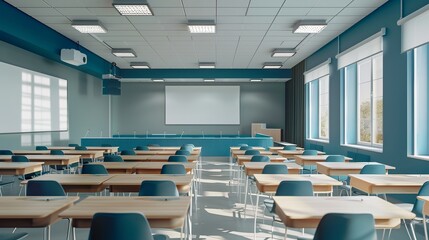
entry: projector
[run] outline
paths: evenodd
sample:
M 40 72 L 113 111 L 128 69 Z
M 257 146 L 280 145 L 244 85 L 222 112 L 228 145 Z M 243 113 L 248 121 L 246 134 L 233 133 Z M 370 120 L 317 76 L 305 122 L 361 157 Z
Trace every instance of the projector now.
M 83 65 L 87 63 L 87 55 L 75 49 L 61 49 L 61 60 L 72 65 L 78 66 Z

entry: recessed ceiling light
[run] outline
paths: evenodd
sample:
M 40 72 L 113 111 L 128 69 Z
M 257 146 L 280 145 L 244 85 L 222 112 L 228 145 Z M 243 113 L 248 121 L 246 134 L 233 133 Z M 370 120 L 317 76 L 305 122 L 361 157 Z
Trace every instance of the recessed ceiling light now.
M 250 79 L 250 82 L 260 82 L 263 80 L 261 79 Z
M 112 5 L 114 6 L 121 15 L 138 15 L 149 16 L 153 16 L 153 13 L 150 8 L 148 4 L 144 1 L 114 1 Z
M 71 26 L 80 32 L 83 33 L 106 33 L 107 31 L 105 27 L 101 25 L 101 23 L 97 20 L 73 20 Z
M 137 56 L 133 49 L 129 48 L 115 48 L 117 49 L 112 49 L 112 54 L 113 54 L 118 57 L 122 57 L 127 58 L 137 57 Z
M 265 64 L 264 62 L 263 69 L 278 69 L 282 67 L 282 63 L 280 62 L 266 62 Z
M 215 63 L 213 62 L 200 62 L 199 64 L 199 68 L 204 69 L 211 69 L 215 68 Z
M 325 20 L 301 20 L 303 21 L 299 21 L 294 25 L 293 32 L 294 33 L 318 33 L 322 31 L 327 25 Z
M 216 26 L 214 22 L 215 21 L 188 21 L 188 28 L 191 34 L 192 33 L 215 33 L 216 31 Z
M 152 79 L 153 82 L 163 82 L 166 80 L 162 79 Z
M 272 54 L 272 57 L 293 57 L 291 56 L 295 55 L 296 51 L 293 49 L 275 49 Z
M 215 79 L 205 79 L 202 81 L 207 82 L 215 82 Z
M 137 69 L 150 69 L 150 67 L 148 63 L 144 62 L 131 62 L 130 65 L 132 68 Z

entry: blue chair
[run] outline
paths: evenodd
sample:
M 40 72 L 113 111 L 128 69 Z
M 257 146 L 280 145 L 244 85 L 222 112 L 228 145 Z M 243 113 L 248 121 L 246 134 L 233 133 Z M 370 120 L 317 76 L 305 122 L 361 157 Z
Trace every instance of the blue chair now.
M 69 168 L 65 165 L 53 165 L 50 167 L 57 171 L 63 171 L 68 169 Z M 50 154 L 53 155 L 65 155 L 63 151 L 61 150 L 50 150 Z M 77 167 L 78 163 L 73 163 L 75 164 L 71 164 L 70 167 Z
M 108 172 L 104 165 L 98 164 L 84 164 L 82 167 L 81 174 L 108 174 Z
M 376 240 L 377 238 L 375 227 L 375 221 L 372 215 L 364 213 L 360 214 L 329 213 L 323 216 L 316 230 L 313 240 Z
M 121 156 L 117 155 L 108 155 L 104 157 L 104 162 L 124 162 L 124 161 Z
M 195 148 L 195 145 L 193 144 L 185 144 L 181 146 L 189 146 L 193 148 Z
M 328 162 L 343 162 L 345 161 L 345 157 L 341 155 L 329 155 L 326 159 L 325 161 Z
M 11 159 L 12 162 L 30 162 L 28 158 L 26 156 L 20 155 L 13 155 Z M 19 179 L 23 180 L 27 179 L 31 179 L 33 178 L 41 175 L 41 172 L 34 172 L 32 173 L 27 174 L 20 176 L 19 175 Z
M 270 162 L 270 158 L 268 156 L 260 155 L 253 155 L 250 161 L 253 162 Z
M 50 153 L 52 155 L 64 155 L 64 152 L 61 150 L 51 150 Z
M 75 146 L 75 150 L 88 150 L 87 147 L 83 146 Z
M 133 150 L 122 150 L 121 153 L 121 155 L 136 155 L 135 151 Z
M 370 164 L 366 165 L 361 169 L 360 174 L 386 174 L 386 172 L 385 165 L 381 164 Z
M 137 145 L 136 150 L 149 150 L 149 147 L 147 146 L 138 146 Z
M 243 144 L 245 143 L 241 144 L 238 144 L 239 147 L 247 147 L 249 145 L 247 144 Z
M 178 197 L 179 193 L 177 188 L 174 182 L 170 180 L 143 180 L 141 184 L 139 192 L 139 196 L 163 196 Z
M 288 169 L 286 165 L 272 164 L 269 164 L 265 165 L 262 171 L 262 174 L 288 174 Z
M 75 147 L 79 146 L 79 144 L 68 144 L 69 147 Z
M 160 147 L 160 145 L 158 144 L 149 144 L 146 146 L 153 147 Z
M 170 174 L 185 175 L 187 173 L 185 168 L 183 164 L 165 164 L 162 166 L 161 173 L 162 174 Z
M 5 240 L 20 240 L 26 238 L 28 235 L 28 233 L 0 233 L 0 239 Z
M 245 155 L 260 155 L 260 151 L 258 150 L 254 150 L 250 149 L 252 150 L 246 150 L 244 154 Z
M 27 196 L 66 196 L 66 194 L 63 188 L 57 181 L 49 180 L 29 180 L 27 183 Z
M 283 150 L 287 150 L 292 151 L 296 150 L 296 146 L 294 145 L 287 145 L 283 147 Z
M 0 155 L 14 155 L 12 151 L 10 150 L 0 150 Z
M 240 150 L 249 150 L 253 149 L 252 146 L 244 145 L 246 146 L 240 146 Z
M 180 150 L 185 150 L 191 152 L 193 151 L 193 147 L 191 146 L 182 146 L 181 145 Z
M 49 150 L 48 147 L 44 146 L 36 146 L 36 150 Z
M 168 161 L 169 162 L 188 162 L 187 157 L 188 156 L 182 155 L 172 155 L 174 156 L 169 156 Z
M 317 150 L 304 150 L 302 154 L 303 155 L 311 156 L 318 155 L 318 154 Z
M 29 160 L 26 156 L 20 155 L 13 155 L 11 159 L 12 162 L 29 162 Z
M 92 219 L 91 224 L 89 236 L 88 240 L 167 240 L 170 238 L 168 236 L 159 234 L 153 235 L 152 234 L 150 226 L 146 218 L 143 214 L 139 213 L 95 213 Z
M 175 155 L 179 155 L 190 156 L 191 155 L 190 151 L 184 150 L 177 150 L 175 153 Z

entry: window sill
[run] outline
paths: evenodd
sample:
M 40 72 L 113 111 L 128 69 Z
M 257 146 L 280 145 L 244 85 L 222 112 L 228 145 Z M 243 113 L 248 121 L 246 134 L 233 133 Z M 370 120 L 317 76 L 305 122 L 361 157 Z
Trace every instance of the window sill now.
M 329 140 L 320 139 L 316 139 L 308 138 L 306 140 L 311 142 L 324 143 L 328 144 L 329 142 Z
M 422 160 L 429 161 L 429 156 L 419 155 L 407 155 L 408 158 L 414 158 L 412 159 Z
M 360 145 L 350 144 L 341 144 L 341 146 L 343 146 L 353 148 L 364 150 L 375 152 L 382 153 L 383 151 L 383 149 L 381 148 L 372 147 Z

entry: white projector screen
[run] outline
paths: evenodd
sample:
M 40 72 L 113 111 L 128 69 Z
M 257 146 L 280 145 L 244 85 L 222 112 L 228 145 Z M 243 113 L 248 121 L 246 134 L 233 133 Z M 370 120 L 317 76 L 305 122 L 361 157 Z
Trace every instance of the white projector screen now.
M 1 82 L 0 93 L 1 98 L 0 105 L 1 112 L 0 123 L 0 133 L 15 133 L 38 132 L 67 131 L 68 127 L 67 88 L 67 82 L 66 80 L 29 70 L 2 62 L 0 62 L 0 84 Z
M 165 105 L 166 124 L 175 124 L 186 125 L 190 124 L 201 125 L 236 125 L 240 124 L 240 86 L 166 86 L 165 91 L 166 107 Z

